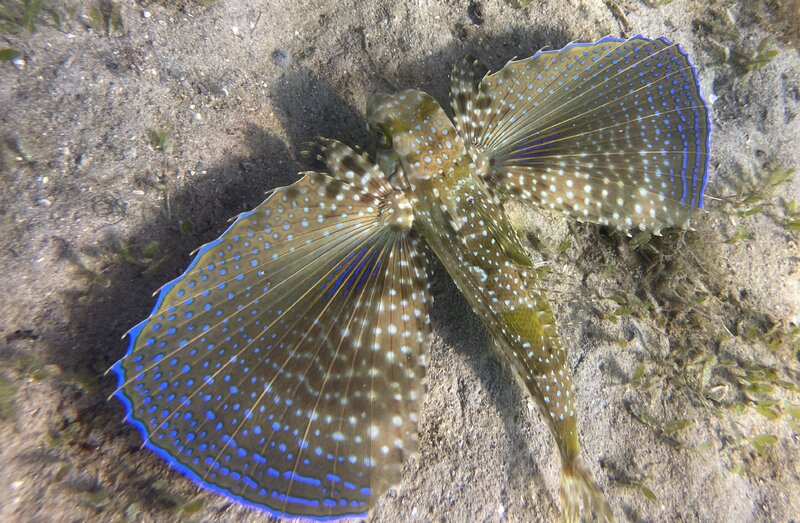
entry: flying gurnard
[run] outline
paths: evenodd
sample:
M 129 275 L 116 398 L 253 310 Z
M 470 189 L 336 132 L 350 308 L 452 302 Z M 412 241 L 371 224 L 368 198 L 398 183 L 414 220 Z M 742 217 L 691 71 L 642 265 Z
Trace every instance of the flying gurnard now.
M 465 60 L 453 69 L 451 95 L 452 119 L 430 95 L 414 90 L 371 97 L 366 116 L 376 147 L 375 162 L 336 141 L 321 140 L 318 151 L 329 172 L 307 172 L 293 185 L 276 189 L 254 210 L 241 214 L 220 238 L 202 247 L 185 273 L 162 288 L 152 314 L 131 330 L 128 354 L 112 368 L 118 376 L 116 395 L 128 409 L 126 419 L 140 430 L 147 446 L 204 487 L 275 515 L 327 519 L 365 515 L 378 497 L 400 479 L 404 459 L 417 450 L 417 414 L 425 396 L 425 356 L 430 346 L 429 296 L 422 242 L 427 242 L 492 335 L 498 355 L 537 404 L 557 444 L 562 463 L 561 498 L 564 517 L 614 519 L 611 509 L 580 459 L 576 411 L 567 358 L 550 305 L 524 245 L 508 220 L 501 202 L 511 198 L 621 230 L 686 226 L 693 210 L 703 207 L 708 163 L 709 118 L 693 66 L 677 44 L 638 36 L 625 40 L 608 37 L 594 43 L 576 43 L 514 62 L 476 82 L 475 64 Z

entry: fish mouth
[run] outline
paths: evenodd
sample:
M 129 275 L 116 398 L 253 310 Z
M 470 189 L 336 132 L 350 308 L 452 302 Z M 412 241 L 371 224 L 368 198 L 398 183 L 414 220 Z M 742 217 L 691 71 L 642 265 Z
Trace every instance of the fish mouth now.
M 368 99 L 366 116 L 368 125 L 372 126 L 372 124 L 380 122 L 385 118 L 386 111 L 385 108 L 390 103 L 391 95 L 380 93 L 373 93 Z

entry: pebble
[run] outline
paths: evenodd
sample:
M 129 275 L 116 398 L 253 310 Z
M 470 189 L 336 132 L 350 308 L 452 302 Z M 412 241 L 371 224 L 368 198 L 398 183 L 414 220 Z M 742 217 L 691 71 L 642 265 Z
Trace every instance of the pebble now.
M 280 67 L 284 67 L 290 65 L 292 61 L 292 57 L 288 50 L 282 49 L 277 49 L 272 53 L 271 57 L 274 63 Z

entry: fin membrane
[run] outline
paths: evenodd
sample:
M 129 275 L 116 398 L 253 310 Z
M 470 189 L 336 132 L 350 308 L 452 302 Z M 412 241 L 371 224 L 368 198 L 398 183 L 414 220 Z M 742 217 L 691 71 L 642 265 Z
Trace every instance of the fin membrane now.
M 325 142 L 323 154 L 334 176 L 311 172 L 290 186 L 277 189 L 263 204 L 239 217 L 219 239 L 203 247 L 185 273 L 162 289 L 152 315 L 132 330 L 128 355 L 114 366 L 120 384 L 116 394 L 127 407 L 129 420 L 140 429 L 147 445 L 201 485 L 277 515 L 322 518 L 365 515 L 375 498 L 400 479 L 404 458 L 417 449 L 417 414 L 425 392 L 425 357 L 430 341 L 427 282 L 418 244 L 409 234 L 412 217 L 408 202 L 391 188 L 381 171 L 338 142 Z
M 652 40 L 639 36 L 624 40 L 607 37 L 595 43 L 575 43 L 557 51 L 541 51 L 529 59 L 509 62 L 502 70 L 487 76 L 470 93 L 466 73 L 460 72 L 453 77 L 453 90 L 462 101 L 453 105 L 459 127 L 473 148 L 486 157 L 488 175 L 498 193 L 511 196 L 585 220 L 626 229 L 637 227 L 657 232 L 667 226 L 685 226 L 692 211 L 704 206 L 703 193 L 707 179 L 709 128 L 708 109 L 701 96 L 695 70 L 680 47 L 663 38 Z

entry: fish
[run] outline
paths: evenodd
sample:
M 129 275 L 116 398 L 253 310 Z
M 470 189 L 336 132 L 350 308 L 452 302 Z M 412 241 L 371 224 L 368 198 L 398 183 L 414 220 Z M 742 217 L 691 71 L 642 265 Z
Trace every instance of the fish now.
M 365 115 L 374 153 L 370 156 L 332 139 L 320 139 L 316 151 L 326 170 L 304 172 L 294 184 L 276 189 L 254 210 L 240 214 L 218 239 L 201 247 L 184 273 L 160 289 L 153 312 L 131 330 L 127 354 L 111 368 L 117 376 L 115 395 L 126 408 L 125 419 L 141 432 L 145 446 L 204 488 L 275 516 L 327 520 L 367 516 L 378 497 L 401 480 L 403 463 L 418 451 L 417 418 L 426 393 L 426 362 L 432 338 L 426 244 L 491 334 L 497 356 L 537 406 L 555 442 L 562 463 L 560 495 L 564 520 L 614 520 L 613 510 L 582 459 L 575 399 L 566 351 L 545 286 L 503 203 L 513 200 L 626 232 L 636 228 L 658 234 L 666 227 L 688 227 L 691 215 L 704 206 L 710 143 L 709 111 L 700 91 L 697 72 L 682 48 L 663 37 L 652 39 L 639 35 L 625 39 L 606 37 L 591 43 L 574 42 L 559 50 L 543 50 L 481 77 L 482 66 L 470 58 L 455 64 L 451 78 L 450 116 L 432 96 L 416 89 L 371 96 Z

